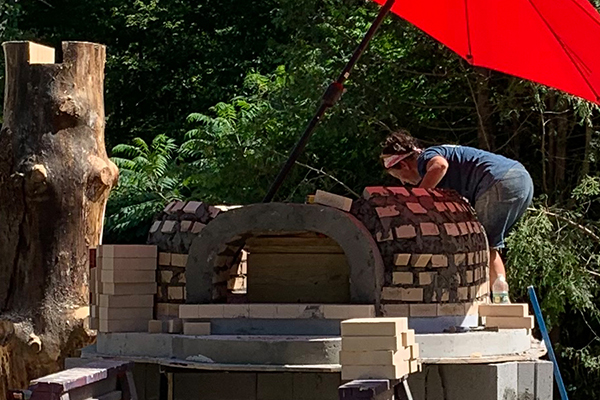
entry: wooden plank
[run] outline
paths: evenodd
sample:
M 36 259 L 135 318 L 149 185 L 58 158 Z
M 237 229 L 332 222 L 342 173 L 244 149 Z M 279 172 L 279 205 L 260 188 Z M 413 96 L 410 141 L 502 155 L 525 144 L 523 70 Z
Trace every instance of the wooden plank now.
M 248 239 L 246 243 L 246 249 L 252 253 L 291 253 L 338 254 L 344 254 L 343 250 L 332 238 L 306 237 L 287 237 L 257 237 Z
M 252 254 L 248 255 L 248 267 L 247 290 L 249 302 L 260 303 L 293 303 L 297 302 L 328 303 L 348 303 L 350 299 L 349 278 L 349 267 L 345 255 L 341 254 L 324 254 L 320 255 L 304 254 Z

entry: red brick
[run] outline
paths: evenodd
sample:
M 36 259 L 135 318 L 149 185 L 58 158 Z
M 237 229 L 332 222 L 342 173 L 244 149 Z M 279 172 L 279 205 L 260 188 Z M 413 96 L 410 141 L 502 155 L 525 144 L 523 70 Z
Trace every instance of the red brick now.
M 466 259 L 466 254 L 464 253 L 454 254 L 454 262 L 456 266 L 462 265 L 465 263 Z
M 146 332 L 148 328 L 148 319 L 131 319 L 129 320 L 99 320 L 99 332 Z
M 474 272 L 472 270 L 468 270 L 467 272 L 466 270 L 466 279 L 467 283 L 473 283 L 474 279 Z
M 408 203 L 405 203 L 407 208 L 412 212 L 415 214 L 427 214 L 427 210 L 418 203 L 412 203 L 406 202 Z
M 474 265 L 475 263 L 474 259 L 475 257 L 475 253 L 473 252 L 469 252 L 468 254 L 467 252 L 468 265 Z
M 423 222 L 425 223 L 420 223 L 420 227 L 422 236 L 436 236 L 440 234 L 438 226 L 434 223 L 428 222 Z
M 467 224 L 464 222 L 460 222 L 457 224 L 460 231 L 461 235 L 467 235 L 469 232 L 467 228 Z
M 466 300 L 468 300 L 469 296 L 469 288 L 467 287 L 459 287 L 457 290 L 458 298 L 463 301 Z
M 448 265 L 448 259 L 446 255 L 442 255 L 438 254 L 437 255 L 433 255 L 431 259 L 432 265 L 432 267 L 447 267 Z
M 376 207 L 376 211 L 379 217 L 379 218 L 392 217 L 400 215 L 400 211 L 397 210 L 395 206 L 388 206 L 384 207 Z
M 395 254 L 394 257 L 394 265 L 399 266 L 407 266 L 409 263 L 411 256 L 411 254 Z
M 479 233 L 483 232 L 481 230 L 480 223 L 478 222 L 472 222 L 474 232 L 479 234 Z
M 174 207 L 176 203 L 177 205 L 177 201 L 175 200 L 176 201 L 172 201 L 166 205 L 163 211 L 166 213 L 169 213 L 173 207 Z
M 413 238 L 417 236 L 416 230 L 414 226 L 412 225 L 402 225 L 395 228 L 396 238 L 401 239 Z
M 191 228 L 193 224 L 193 221 L 182 221 L 180 224 L 180 231 L 183 232 L 188 232 Z
M 448 316 L 465 315 L 465 308 L 463 303 L 448 303 L 446 304 L 439 304 L 438 307 L 438 315 L 441 316 Z
M 443 212 L 447 210 L 445 203 L 441 202 L 434 202 L 434 205 L 438 212 Z
M 374 195 L 381 196 L 388 196 L 389 192 L 383 187 L 366 187 L 363 192 L 363 198 L 367 199 L 367 200 L 374 196 Z
M 444 196 L 444 194 L 439 191 L 435 189 L 432 189 L 431 191 L 432 195 L 436 197 L 443 198 Z
M 175 230 L 176 225 L 176 221 L 164 221 L 161 231 L 163 233 L 173 233 Z
M 409 317 L 409 304 L 385 304 L 381 307 L 383 307 L 383 312 L 384 316 L 389 317 Z
M 389 187 L 386 189 L 395 194 L 404 196 L 405 197 L 409 197 L 410 195 L 410 194 L 406 188 L 402 187 Z
M 437 304 L 410 304 L 409 307 L 410 317 L 433 317 L 437 316 Z
M 158 265 L 163 266 L 170 266 L 171 260 L 171 253 L 164 253 L 162 252 L 158 254 Z
M 119 320 L 140 319 L 144 319 L 148 320 L 152 319 L 153 311 L 152 307 L 140 308 L 110 308 L 100 307 L 98 311 L 100 320 Z
M 437 292 L 434 292 L 434 301 L 443 302 L 445 302 L 449 301 L 449 292 L 443 288 L 441 298 L 438 298 Z
M 422 302 L 423 300 L 423 289 L 419 288 L 401 288 L 400 291 L 400 300 L 405 301 L 418 302 Z
M 411 263 L 413 267 L 426 267 L 433 256 L 430 254 L 413 254 L 411 258 Z
M 125 295 L 137 295 L 154 294 L 156 290 L 156 283 L 103 283 L 102 286 L 102 294 Z
M 179 317 L 179 304 L 167 303 L 156 303 L 156 317 L 160 319 L 171 319 Z
M 206 225 L 199 222 L 194 222 L 194 223 L 191 230 L 192 233 L 199 233 Z
M 391 230 L 389 230 L 385 232 L 380 231 L 376 232 L 376 240 L 379 242 L 389 241 L 394 239 L 392 234 Z
M 172 253 L 171 256 L 171 265 L 174 266 L 181 267 L 185 267 L 187 263 L 188 258 L 188 254 L 178 254 Z
M 156 258 L 158 253 L 157 251 L 157 247 L 153 245 L 100 245 L 97 250 L 98 256 L 104 259 L 109 258 Z
M 183 329 L 183 322 L 181 319 L 175 318 L 176 319 L 171 319 L 167 321 L 167 332 L 173 334 L 177 334 L 182 333 Z
M 158 231 L 160 227 L 162 222 L 160 221 L 155 221 L 152 225 L 149 232 L 152 233 L 154 233 Z
M 201 202 L 195 201 L 189 201 L 185 206 L 183 209 L 183 213 L 188 214 L 195 214 L 197 210 L 202 204 Z
M 412 284 L 414 280 L 412 272 L 393 272 L 393 283 L 396 284 Z
M 469 289 L 470 294 L 470 298 L 472 299 L 476 299 L 477 298 L 478 286 L 471 286 Z
M 431 284 L 433 282 L 434 278 L 437 273 L 433 272 L 420 272 L 419 275 L 419 285 L 424 286 Z
M 168 331 L 168 326 L 167 321 L 161 320 L 149 320 L 148 323 L 148 332 L 151 333 L 167 333 Z
M 500 317 L 488 316 L 485 320 L 485 326 L 492 327 L 497 327 L 500 329 L 534 329 L 534 316 L 520 317 Z
M 457 212 L 457 210 L 454 204 L 455 203 L 450 202 L 446 202 L 445 204 L 449 211 L 455 213 L 453 212 Z
M 444 223 L 444 227 L 446 231 L 447 234 L 451 236 L 458 236 L 461 234 L 460 233 L 456 224 L 454 223 Z
M 411 190 L 414 195 L 419 197 L 424 196 L 431 196 L 426 189 L 422 188 L 413 188 Z
M 324 205 L 339 209 L 343 211 L 349 212 L 352 206 L 353 200 L 349 198 L 335 194 L 320 190 L 317 190 L 315 195 L 314 202 L 318 204 Z
M 152 283 L 156 281 L 156 276 L 155 271 L 151 270 L 102 270 L 101 273 L 101 283 Z
M 168 212 L 173 213 L 180 211 L 184 208 L 186 203 L 182 201 L 176 201 Z

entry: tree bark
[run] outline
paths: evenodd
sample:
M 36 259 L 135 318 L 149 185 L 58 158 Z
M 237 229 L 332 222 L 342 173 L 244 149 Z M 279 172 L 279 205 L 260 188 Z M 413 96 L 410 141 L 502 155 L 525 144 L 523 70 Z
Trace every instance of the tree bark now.
M 58 370 L 63 358 L 90 339 L 81 318 L 73 311 L 88 304 L 88 248 L 97 246 L 100 242 L 104 209 L 110 190 L 118 180 L 118 169 L 107 157 L 104 140 L 104 116 L 103 93 L 105 47 L 94 43 L 78 42 L 63 42 L 63 63 L 54 64 L 54 49 L 27 42 L 8 42 L 3 44 L 6 62 L 6 77 L 3 126 L 0 132 L 0 399 L 8 387 L 16 388 L 26 386 L 30 379 Z

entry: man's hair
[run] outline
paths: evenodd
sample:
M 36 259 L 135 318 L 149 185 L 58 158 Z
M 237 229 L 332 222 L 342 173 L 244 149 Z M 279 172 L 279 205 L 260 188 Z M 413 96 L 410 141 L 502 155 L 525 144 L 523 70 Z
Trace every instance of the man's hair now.
M 384 155 L 402 155 L 413 151 L 421 148 L 420 144 L 415 138 L 411 136 L 409 132 L 405 130 L 399 130 L 389 135 L 381 145 L 382 149 L 381 154 Z

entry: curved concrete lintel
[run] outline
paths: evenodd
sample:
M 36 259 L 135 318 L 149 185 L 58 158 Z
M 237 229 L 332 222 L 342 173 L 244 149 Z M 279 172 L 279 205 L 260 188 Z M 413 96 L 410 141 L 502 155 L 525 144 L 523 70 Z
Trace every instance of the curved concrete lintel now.
M 384 280 L 384 265 L 378 248 L 370 233 L 361 222 L 352 215 L 330 207 L 313 204 L 268 203 L 250 205 L 221 214 L 204 228 L 192 244 L 186 268 L 187 303 L 210 303 L 212 299 L 213 279 L 215 262 L 224 245 L 240 239 L 244 240 L 254 234 L 275 234 L 279 232 L 308 231 L 324 234 L 337 242 L 345 253 L 350 269 L 350 290 L 351 302 L 357 304 L 375 304 L 378 311 L 382 284 Z

